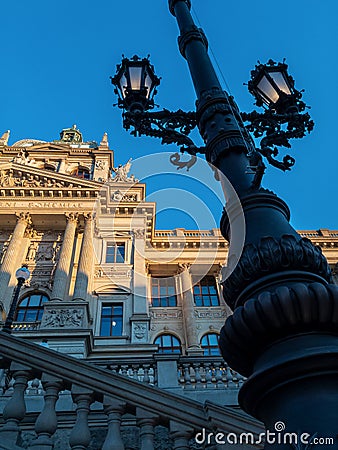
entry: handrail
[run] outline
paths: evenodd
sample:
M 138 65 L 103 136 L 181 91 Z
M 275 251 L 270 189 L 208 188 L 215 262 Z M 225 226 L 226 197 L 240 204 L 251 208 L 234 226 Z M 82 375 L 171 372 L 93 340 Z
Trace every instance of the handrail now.
M 79 385 L 94 392 L 98 401 L 102 401 L 104 395 L 111 396 L 122 400 L 128 404 L 129 409 L 133 410 L 138 406 L 158 415 L 162 423 L 167 423 L 171 420 L 189 426 L 198 430 L 204 428 L 211 429 L 212 425 L 208 420 L 214 405 L 208 402 L 207 408 L 201 403 L 163 390 L 156 387 L 146 385 L 124 376 L 113 374 L 108 370 L 96 367 L 86 362 L 38 345 L 0 331 L 1 344 L 0 353 L 5 359 L 29 366 L 36 372 L 42 372 L 62 378 L 66 383 Z M 218 417 L 218 423 L 222 425 L 222 431 L 231 432 L 235 419 L 237 428 L 243 432 L 248 431 L 248 424 L 257 429 L 261 429 L 262 425 L 254 419 L 248 419 L 246 414 L 239 412 L 234 416 L 233 408 L 222 407 L 222 417 Z M 6 367 L 6 362 L 2 361 L 0 365 Z M 220 407 L 215 405 L 215 412 Z

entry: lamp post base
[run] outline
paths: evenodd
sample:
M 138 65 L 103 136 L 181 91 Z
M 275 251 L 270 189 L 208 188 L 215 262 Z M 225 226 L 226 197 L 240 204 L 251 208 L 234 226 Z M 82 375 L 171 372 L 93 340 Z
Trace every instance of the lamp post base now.
M 337 448 L 338 443 L 337 434 L 338 412 L 338 336 L 330 334 L 312 333 L 295 335 L 276 342 L 265 350 L 255 362 L 253 373 L 244 384 L 239 395 L 239 403 L 244 410 L 264 423 L 266 427 L 266 442 L 265 449 L 270 450 L 310 449 L 314 448 L 327 449 Z

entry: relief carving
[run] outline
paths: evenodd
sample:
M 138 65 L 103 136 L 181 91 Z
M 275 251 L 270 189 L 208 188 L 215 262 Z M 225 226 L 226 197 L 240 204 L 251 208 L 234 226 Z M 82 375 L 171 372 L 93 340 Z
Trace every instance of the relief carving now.
M 66 187 L 70 188 L 77 187 L 82 187 L 70 182 L 57 180 L 54 178 L 49 178 L 45 176 L 35 175 L 24 173 L 23 172 L 11 169 L 0 170 L 0 187 L 28 187 L 35 188 L 33 187 L 50 188 L 62 188 Z
M 133 322 L 132 325 L 132 331 L 133 341 L 146 342 L 147 340 L 147 338 L 148 324 L 143 322 Z
M 44 314 L 42 324 L 43 327 L 60 328 L 66 328 L 81 327 L 83 324 L 83 317 L 84 313 L 83 309 L 47 309 Z

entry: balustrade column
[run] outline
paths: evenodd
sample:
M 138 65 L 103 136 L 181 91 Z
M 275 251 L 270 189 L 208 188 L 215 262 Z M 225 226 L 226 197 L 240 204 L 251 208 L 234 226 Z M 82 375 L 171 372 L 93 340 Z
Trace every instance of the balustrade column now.
M 182 287 L 182 310 L 185 329 L 186 335 L 186 342 L 188 354 L 191 353 L 199 352 L 201 348 L 198 337 L 197 329 L 197 325 L 195 315 L 195 306 L 192 288 L 192 281 L 190 271 L 190 264 L 179 264 L 179 270 Z
M 74 291 L 73 300 L 87 300 L 88 290 L 90 286 L 90 283 L 93 272 L 93 262 L 94 258 L 93 243 L 93 218 L 91 213 L 83 215 L 85 222 L 82 242 L 77 272 Z
M 3 418 L 5 423 L 3 427 L 0 431 L 0 437 L 11 441 L 15 446 L 20 430 L 19 424 L 23 419 L 26 412 L 26 408 L 24 396 L 31 373 L 31 369 L 16 363 L 12 363 L 10 370 L 14 372 L 12 374 L 14 379 L 13 392 L 11 397 L 5 406 L 3 413 Z
M 66 295 L 69 284 L 69 277 L 70 267 L 73 250 L 76 228 L 78 220 L 78 215 L 74 213 L 69 213 L 71 214 L 66 214 L 67 222 L 62 245 L 60 252 L 59 260 L 57 266 L 54 276 L 53 287 L 51 298 L 53 300 L 64 300 Z
M 91 439 L 91 435 L 88 423 L 88 416 L 90 409 L 90 405 L 93 401 L 93 393 L 85 390 L 77 386 L 72 386 L 72 395 L 74 403 L 76 403 L 77 407 L 76 412 L 76 421 L 71 433 L 69 441 L 70 446 L 72 450 L 86 450 L 90 443 Z
M 193 434 L 193 429 L 187 426 L 178 423 L 173 421 L 170 421 L 170 435 L 173 441 L 173 450 L 188 450 L 190 449 L 189 442 Z
M 124 444 L 122 439 L 120 427 L 121 425 L 122 415 L 124 412 L 126 407 L 125 403 L 111 397 L 105 396 L 103 401 L 105 414 L 108 416 L 108 430 L 106 438 L 103 445 L 102 450 L 125 450 Z
M 21 213 L 18 216 L 17 222 L 12 235 L 10 242 L 6 251 L 0 271 L 0 301 L 6 301 L 6 291 L 11 277 L 14 273 L 17 268 L 17 257 L 19 253 L 22 246 L 23 237 L 27 227 L 31 222 L 31 218 L 29 213 Z
M 63 384 L 61 380 L 46 374 L 42 374 L 42 384 L 45 391 L 44 400 L 44 406 L 35 423 L 35 430 L 37 437 L 32 443 L 29 448 L 39 450 L 53 450 L 53 441 L 51 437 L 55 432 L 57 428 L 57 417 L 55 407 L 61 389 Z
M 154 437 L 155 433 L 154 431 L 154 427 L 157 423 L 158 417 L 152 413 L 141 408 L 136 408 L 137 425 L 140 427 L 140 441 L 141 445 L 140 450 L 154 450 Z

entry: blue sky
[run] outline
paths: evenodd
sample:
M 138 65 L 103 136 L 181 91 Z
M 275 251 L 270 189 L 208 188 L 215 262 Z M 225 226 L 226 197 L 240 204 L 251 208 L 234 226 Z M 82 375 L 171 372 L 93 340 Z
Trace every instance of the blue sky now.
M 164 108 L 193 110 L 195 96 L 186 63 L 177 50 L 177 26 L 174 18 L 169 14 L 166 0 L 131 0 L 127 2 L 76 0 L 66 1 L 18 0 L 14 2 L 3 2 L 0 35 L 2 67 L 0 74 L 1 97 L 0 132 L 11 129 L 10 143 L 29 137 L 50 141 L 58 138 L 59 130 L 76 123 L 87 140 L 100 140 L 104 132 L 108 132 L 110 145 L 115 151 L 116 164 L 160 151 L 175 151 L 174 147 L 161 147 L 159 140 L 148 138 L 134 139 L 121 127 L 121 111 L 111 106 L 116 101 L 108 76 L 115 74 L 115 66 L 121 59 L 121 54 L 146 56 L 149 52 L 157 73 L 162 79 L 156 101 Z M 274 2 L 269 0 L 232 2 L 221 0 L 193 0 L 193 9 L 201 23 L 227 83 L 242 111 L 253 110 L 253 100 L 243 83 L 248 81 L 251 70 L 257 61 L 265 62 L 270 58 L 280 61 L 285 57 L 298 89 L 305 89 L 304 99 L 312 108 L 310 112 L 315 122 L 315 130 L 303 140 L 293 142 L 291 153 L 296 159 L 296 164 L 292 171 L 285 174 L 271 167 L 264 179 L 264 186 L 277 192 L 290 205 L 293 225 L 298 229 L 338 228 L 337 192 L 338 147 L 336 137 L 336 107 L 338 100 L 336 81 L 338 71 L 337 46 L 338 29 L 336 23 L 338 8 L 336 0 L 305 0 Z M 193 219 L 184 218 L 184 213 L 173 214 L 170 210 L 158 217 L 157 226 L 164 229 L 179 226 L 185 220 L 186 229 L 194 226 Z M 169 175 L 167 185 L 164 177 L 149 187 L 149 192 L 172 186 L 173 181 Z M 217 223 L 220 216 L 220 208 L 217 201 L 212 208 Z M 212 223 L 201 221 L 195 224 L 201 228 L 213 227 Z

